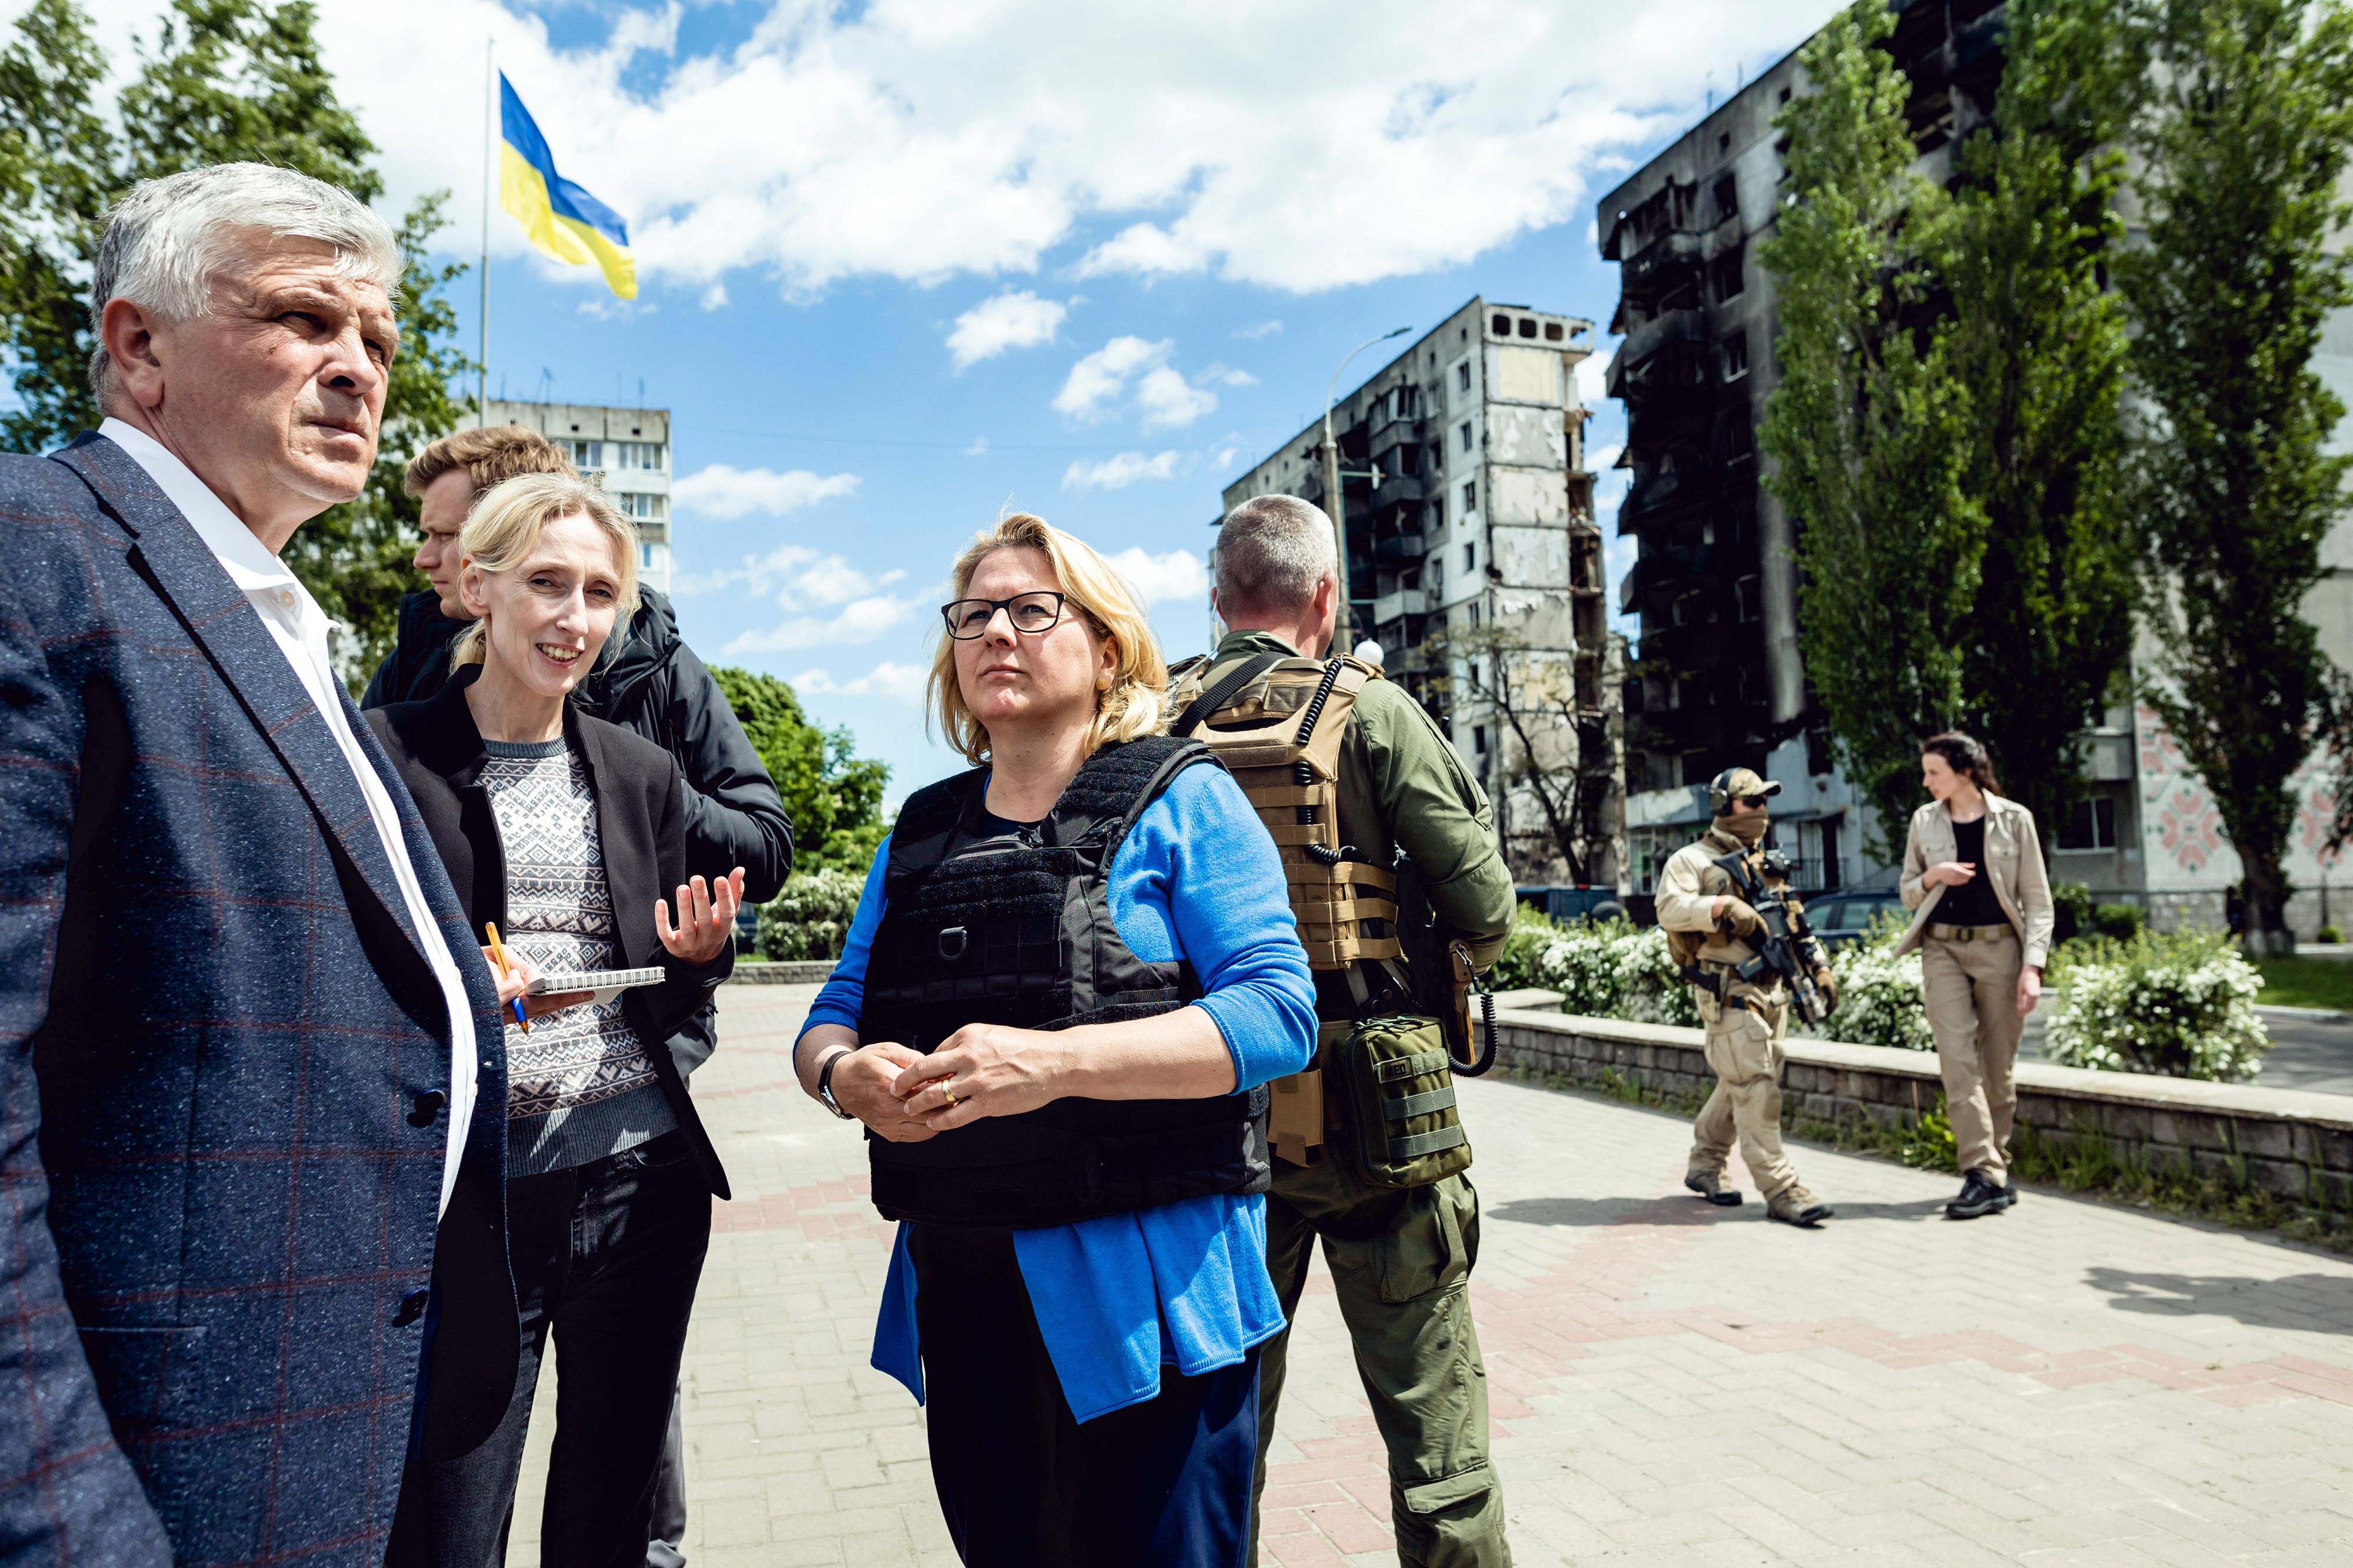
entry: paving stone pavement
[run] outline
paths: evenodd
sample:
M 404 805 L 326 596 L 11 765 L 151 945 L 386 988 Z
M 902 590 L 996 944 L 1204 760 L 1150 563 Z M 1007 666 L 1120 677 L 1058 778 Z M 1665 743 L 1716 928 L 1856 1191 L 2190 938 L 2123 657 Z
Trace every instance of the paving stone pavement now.
M 2012 1213 L 1961 1225 L 1941 1218 L 1952 1179 L 1799 1145 L 1792 1152 L 1805 1180 L 1840 1215 L 1810 1234 L 1767 1222 L 1760 1204 L 1717 1211 L 1680 1191 L 1688 1127 L 1678 1118 L 1514 1083 L 1469 1080 L 1461 1090 L 1484 1205 L 1482 1250 L 1472 1289 L 1491 1384 L 1495 1448 L 1520 1564 L 2302 1564 L 2353 1561 L 2353 1259 L 2030 1190 Z M 786 1055 L 814 987 L 733 987 L 723 992 L 721 1047 L 694 1089 L 738 1194 L 719 1215 L 685 1360 L 691 1562 L 707 1568 L 954 1564 L 931 1488 L 920 1412 L 900 1386 L 865 1364 L 892 1234 L 865 1201 L 860 1138 L 801 1099 Z M 1392 1563 L 1383 1458 L 1320 1263 L 1301 1310 L 1271 1471 L 1265 1560 L 1282 1568 Z M 535 1421 L 510 1561 L 534 1563 L 547 1432 Z

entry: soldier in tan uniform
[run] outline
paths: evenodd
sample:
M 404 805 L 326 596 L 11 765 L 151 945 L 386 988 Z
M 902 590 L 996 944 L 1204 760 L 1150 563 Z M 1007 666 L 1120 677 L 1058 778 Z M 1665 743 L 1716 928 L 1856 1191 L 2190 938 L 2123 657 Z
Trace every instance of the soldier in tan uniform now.
M 1780 1137 L 1782 1044 L 1790 1000 L 1781 977 L 1767 972 L 1764 987 L 1738 978 L 1736 969 L 1757 953 L 1747 940 L 1763 929 L 1757 910 L 1732 891 L 1731 876 L 1714 863 L 1722 856 L 1758 849 L 1768 826 L 1767 803 L 1782 787 L 1745 767 L 1721 773 L 1709 785 L 1714 821 L 1708 833 L 1671 858 L 1660 877 L 1657 896 L 1658 922 L 1669 932 L 1670 952 L 1690 983 L 1706 1029 L 1706 1058 L 1719 1081 L 1696 1120 L 1685 1185 L 1715 1205 L 1739 1205 L 1742 1194 L 1723 1181 L 1735 1136 L 1774 1220 L 1811 1227 L 1834 1213 L 1800 1184 Z M 1834 1002 L 1835 993 L 1827 962 L 1811 941 L 1807 957 L 1817 964 L 1816 982 Z

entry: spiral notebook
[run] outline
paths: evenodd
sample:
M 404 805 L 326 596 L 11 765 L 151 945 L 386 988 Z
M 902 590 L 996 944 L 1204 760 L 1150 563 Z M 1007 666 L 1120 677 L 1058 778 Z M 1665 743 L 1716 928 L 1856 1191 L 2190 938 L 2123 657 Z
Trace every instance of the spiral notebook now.
M 593 992 L 592 1005 L 603 1005 L 624 990 L 662 983 L 667 972 L 659 966 L 632 969 L 595 971 L 541 976 L 529 986 L 530 995 L 559 994 L 583 991 Z

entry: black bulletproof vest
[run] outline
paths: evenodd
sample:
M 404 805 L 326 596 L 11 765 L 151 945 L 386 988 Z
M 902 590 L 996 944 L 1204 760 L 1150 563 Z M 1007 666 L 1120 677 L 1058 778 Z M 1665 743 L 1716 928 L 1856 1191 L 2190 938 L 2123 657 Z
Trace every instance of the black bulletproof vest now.
M 895 1041 L 927 1055 L 961 1026 L 976 1022 L 1041 1030 L 1145 1018 L 1173 1011 L 1203 994 L 1188 963 L 1144 962 L 1123 942 L 1113 923 L 1108 888 L 1110 865 L 1134 822 L 1183 767 L 1215 761 L 1200 742 L 1156 735 L 1100 749 L 1081 767 L 1045 821 L 1015 836 L 990 836 L 984 824 L 986 772 L 978 769 L 927 787 L 906 801 L 893 827 L 884 882 L 886 906 L 870 952 L 859 1036 L 866 1042 Z M 955 1226 L 1036 1227 L 1146 1207 L 1208 1194 L 1264 1192 L 1271 1179 L 1265 1129 L 1267 1090 L 1263 1088 L 1203 1100 L 1110 1100 L 1066 1098 L 1018 1116 L 989 1118 L 911 1145 L 868 1137 L 873 1200 L 884 1217 Z

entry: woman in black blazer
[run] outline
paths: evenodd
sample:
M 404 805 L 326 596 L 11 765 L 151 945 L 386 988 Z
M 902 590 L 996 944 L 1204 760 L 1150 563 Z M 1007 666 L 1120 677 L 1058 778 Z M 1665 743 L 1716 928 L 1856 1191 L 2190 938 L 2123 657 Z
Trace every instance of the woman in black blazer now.
M 666 1043 L 729 974 L 742 868 L 711 887 L 684 876 L 684 785 L 671 755 L 630 731 L 576 711 L 568 697 L 636 599 L 637 534 L 601 492 L 572 476 L 529 474 L 486 491 L 461 532 L 460 596 L 477 618 L 456 644 L 452 679 L 435 698 L 366 714 L 410 791 L 474 930 L 496 923 L 512 965 L 501 985 L 508 1013 L 507 1229 L 520 1345 L 435 1344 L 436 1390 L 512 1375 L 505 1415 L 491 1440 L 462 1458 L 407 1468 L 387 1562 L 479 1568 L 501 1563 L 540 1362 L 551 1329 L 562 1342 L 562 1397 L 543 1518 L 543 1564 L 641 1564 L 655 1479 L 688 1319 L 710 1231 L 710 1200 L 729 1187 Z M 597 1002 L 593 992 L 533 998 L 524 990 L 538 974 L 658 966 L 667 977 Z M 504 1283 L 436 1279 L 446 1291 Z

